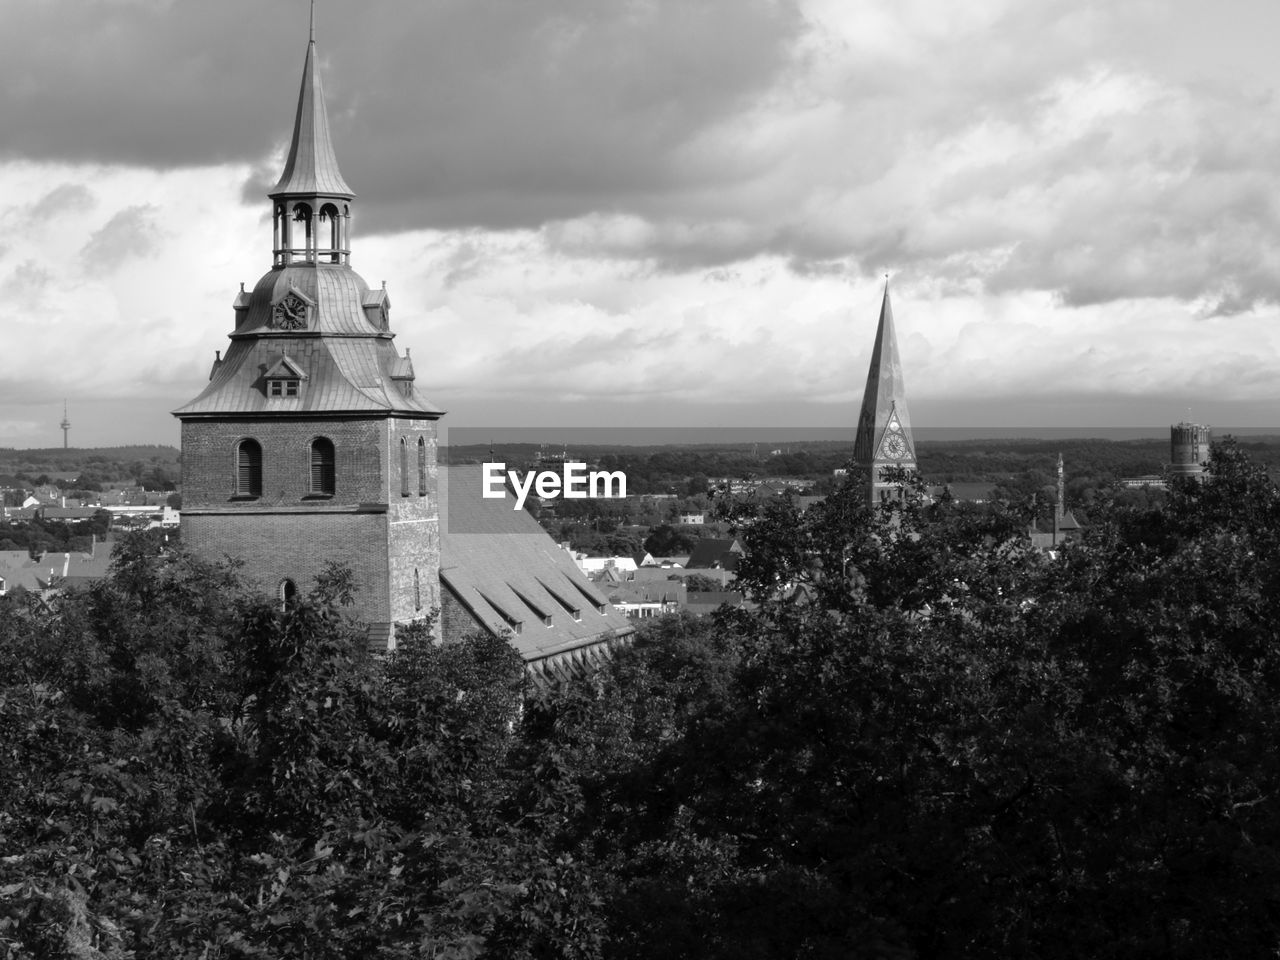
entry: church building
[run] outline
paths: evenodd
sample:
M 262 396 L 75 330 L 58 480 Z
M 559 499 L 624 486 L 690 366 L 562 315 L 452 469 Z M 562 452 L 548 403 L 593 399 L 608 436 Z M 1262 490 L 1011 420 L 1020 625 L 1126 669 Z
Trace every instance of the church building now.
M 894 325 L 887 280 L 886 282 L 855 441 L 854 460 L 868 474 L 867 499 L 870 506 L 900 495 L 898 483 L 886 478 L 886 473 L 894 468 L 916 470 L 915 442 L 912 435 L 901 362 Z
M 331 140 L 316 53 L 313 25 L 307 48 L 292 137 L 283 173 L 270 194 L 273 228 L 271 267 L 249 292 L 242 287 L 234 302 L 234 327 L 224 356 L 219 350 L 204 391 L 173 413 L 181 421 L 183 472 L 182 536 L 191 551 L 211 559 L 239 558 L 245 578 L 287 603 L 335 561 L 351 568 L 358 586 L 355 615 L 369 624 L 371 649 L 393 649 L 396 627 L 439 612 L 445 640 L 479 629 L 507 634 L 535 671 L 547 673 L 600 654 L 631 628 L 534 520 L 507 500 L 481 500 L 480 477 L 458 475 L 451 487 L 437 462 L 437 424 L 445 411 L 420 391 L 409 352 L 396 348 L 387 290 L 370 288 L 351 266 L 351 221 L 356 196 L 340 172 Z

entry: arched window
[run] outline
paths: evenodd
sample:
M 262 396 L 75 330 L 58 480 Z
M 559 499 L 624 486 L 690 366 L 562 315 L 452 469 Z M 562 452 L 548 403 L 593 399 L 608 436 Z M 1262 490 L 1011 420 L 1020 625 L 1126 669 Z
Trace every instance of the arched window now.
M 419 570 L 415 568 L 414 573 L 414 588 L 415 610 L 422 610 L 421 587 Z
M 316 495 L 333 495 L 335 491 L 335 451 L 334 444 L 328 438 L 318 437 L 311 443 L 311 459 L 310 492 Z
M 293 222 L 303 224 L 303 245 L 299 249 L 298 241 L 299 237 L 291 231 L 291 248 L 295 251 L 302 250 L 305 254 L 307 260 L 312 260 L 314 248 L 313 229 L 313 216 L 311 207 L 305 203 L 297 203 L 293 209 Z
M 418 484 L 418 496 L 427 496 L 427 449 L 424 438 L 419 437 L 417 444 Z
M 340 263 L 339 252 L 342 246 L 341 235 L 341 222 L 340 215 L 336 206 L 332 204 L 326 204 L 321 207 L 319 217 L 321 223 L 328 223 L 329 227 L 328 247 L 331 252 L 325 258 L 326 262 Z M 320 246 L 320 238 L 317 236 L 317 246 Z
M 410 496 L 409 471 L 408 446 L 406 439 L 403 436 L 400 440 L 400 464 L 401 486 L 401 496 Z
M 293 580 L 286 578 L 280 582 L 279 589 L 279 598 L 281 602 L 281 608 L 286 611 L 293 607 L 297 599 L 297 587 Z
M 236 469 L 235 492 L 237 496 L 260 497 L 262 492 L 262 448 L 256 440 L 245 439 L 236 444 Z

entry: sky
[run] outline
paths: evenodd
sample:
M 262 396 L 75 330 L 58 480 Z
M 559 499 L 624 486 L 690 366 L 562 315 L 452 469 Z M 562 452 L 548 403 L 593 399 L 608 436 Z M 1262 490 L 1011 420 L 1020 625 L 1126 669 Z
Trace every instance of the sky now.
M 353 190 L 353 266 L 372 285 L 387 281 L 398 346 L 411 348 L 420 387 L 456 426 L 853 426 L 862 397 L 884 277 L 888 274 L 913 423 L 938 427 L 1163 425 L 1188 417 L 1216 425 L 1280 427 L 1280 57 L 1280 4 L 1257 0 L 672 0 L 316 0 L 318 50 L 337 157 Z M 179 441 L 171 410 L 198 394 L 233 325 L 232 299 L 271 267 L 268 191 L 283 165 L 306 47 L 309 0 L 0 0 L 0 446 L 58 446 L 65 398 L 73 447 Z

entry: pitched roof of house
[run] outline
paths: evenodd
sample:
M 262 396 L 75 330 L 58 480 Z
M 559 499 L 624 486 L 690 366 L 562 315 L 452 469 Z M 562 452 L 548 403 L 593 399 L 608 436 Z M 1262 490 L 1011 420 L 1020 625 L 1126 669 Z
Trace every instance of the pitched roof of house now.
M 27 550 L 0 551 L 0 579 L 4 580 L 5 590 L 10 591 L 20 587 L 35 592 L 44 589 L 50 574 L 50 566 L 42 561 L 34 561 Z
M 688 593 L 685 609 L 692 613 L 698 614 L 711 612 L 726 604 L 732 607 L 742 606 L 744 599 L 743 594 L 735 591 L 702 591 Z
M 614 603 L 637 603 L 684 604 L 687 594 L 686 585 L 680 581 L 630 581 L 608 585 L 607 590 L 610 601 Z
M 504 488 L 502 498 L 482 498 L 482 474 L 480 465 L 455 465 L 440 468 L 439 484 L 440 498 L 441 582 L 479 624 L 497 635 L 509 630 L 511 643 L 529 663 L 606 642 L 632 633 L 631 624 L 581 572 L 568 552 L 561 548 L 525 510 L 514 510 L 514 499 Z
M 741 545 L 736 538 L 706 538 L 698 540 L 685 566 L 686 569 L 711 569 L 715 568 L 736 569 L 737 559 L 743 552 Z
M 94 519 L 100 508 L 92 507 L 65 507 L 49 506 L 41 509 L 43 519 L 50 520 L 73 521 L 79 520 Z

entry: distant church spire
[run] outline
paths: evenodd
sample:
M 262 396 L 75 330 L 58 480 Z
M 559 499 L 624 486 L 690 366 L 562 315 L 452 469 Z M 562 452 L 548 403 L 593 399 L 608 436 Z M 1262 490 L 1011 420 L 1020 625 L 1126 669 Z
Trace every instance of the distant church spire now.
M 904 379 L 893 319 L 887 276 L 858 426 L 855 448 L 855 461 L 869 474 L 868 501 L 873 504 L 896 494 L 896 486 L 882 479 L 882 473 L 888 468 L 898 467 L 915 470 L 915 450 L 906 398 Z

